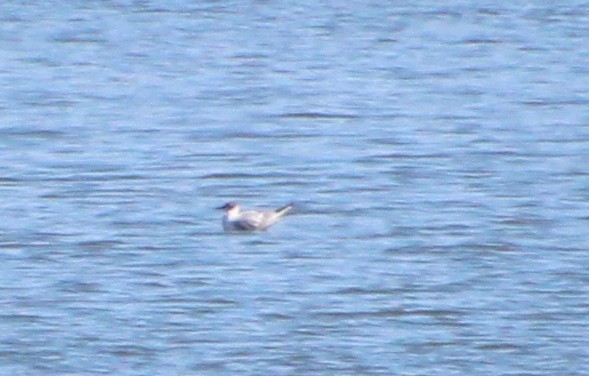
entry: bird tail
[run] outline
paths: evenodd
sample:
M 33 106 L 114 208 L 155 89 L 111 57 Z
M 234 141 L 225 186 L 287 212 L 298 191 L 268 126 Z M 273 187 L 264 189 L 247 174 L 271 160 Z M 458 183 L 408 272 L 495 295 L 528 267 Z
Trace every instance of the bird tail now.
M 294 205 L 293 203 L 289 203 L 289 204 L 284 206 L 280 208 L 275 210 L 275 214 L 276 213 L 280 216 L 284 215 L 285 214 L 289 211 L 294 207 Z

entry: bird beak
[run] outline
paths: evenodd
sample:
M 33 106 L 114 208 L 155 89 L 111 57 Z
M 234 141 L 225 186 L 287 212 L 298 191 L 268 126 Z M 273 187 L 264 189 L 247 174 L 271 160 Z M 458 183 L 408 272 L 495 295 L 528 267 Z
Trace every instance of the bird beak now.
M 217 210 L 222 210 L 226 209 L 226 205 L 223 205 L 223 206 L 215 208 Z

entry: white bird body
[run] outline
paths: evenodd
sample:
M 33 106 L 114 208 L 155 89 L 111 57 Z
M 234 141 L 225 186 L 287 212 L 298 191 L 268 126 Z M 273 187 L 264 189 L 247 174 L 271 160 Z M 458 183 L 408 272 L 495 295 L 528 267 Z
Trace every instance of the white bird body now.
M 225 211 L 223 218 L 223 228 L 226 232 L 239 231 L 261 231 L 265 230 L 277 222 L 283 216 L 292 209 L 293 205 L 290 204 L 273 211 L 241 211 L 239 204 L 232 202 L 230 202 L 219 208 Z

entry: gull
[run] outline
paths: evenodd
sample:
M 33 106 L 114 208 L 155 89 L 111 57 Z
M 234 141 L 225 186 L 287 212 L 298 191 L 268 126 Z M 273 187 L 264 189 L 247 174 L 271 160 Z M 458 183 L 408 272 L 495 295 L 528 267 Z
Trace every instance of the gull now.
M 223 217 L 223 228 L 226 232 L 235 231 L 260 231 L 265 230 L 274 224 L 289 211 L 293 208 L 293 203 L 289 204 L 273 211 L 242 211 L 239 205 L 235 202 L 229 202 L 217 209 L 226 211 Z

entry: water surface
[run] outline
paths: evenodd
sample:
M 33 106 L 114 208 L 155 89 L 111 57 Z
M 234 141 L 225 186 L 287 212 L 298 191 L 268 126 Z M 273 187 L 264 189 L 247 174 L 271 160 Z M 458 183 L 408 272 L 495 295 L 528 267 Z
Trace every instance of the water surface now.
M 429 1 L 401 5 L 377 0 L 353 4 L 320 3 L 115 1 L 30 4 L 8 0 L 0 10 L 0 253 L 1 262 L 0 373 L 13 375 L 84 374 L 164 375 L 585 375 L 589 373 L 589 275 L 589 68 L 589 12 L 584 2 L 515 4 L 455 0 L 444 4 Z M 248 206 L 277 207 L 294 200 L 297 210 L 265 234 L 224 235 L 216 207 L 231 199 Z

